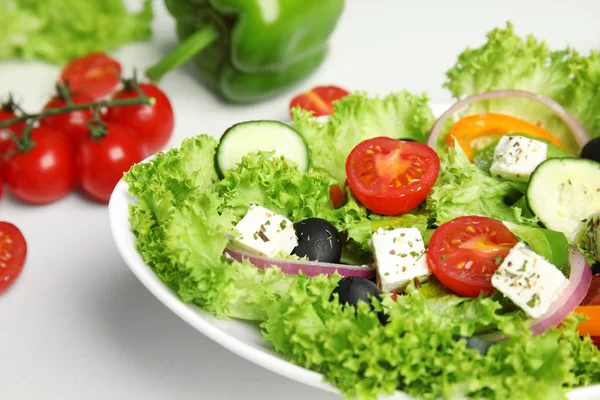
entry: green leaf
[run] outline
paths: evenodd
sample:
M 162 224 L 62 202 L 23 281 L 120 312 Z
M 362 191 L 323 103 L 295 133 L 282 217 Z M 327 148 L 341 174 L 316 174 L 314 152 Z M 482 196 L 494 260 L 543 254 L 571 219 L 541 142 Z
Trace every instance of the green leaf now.
M 525 224 L 534 224 L 535 220 L 521 216 L 521 210 L 510 206 L 504 199 L 518 197 L 525 192 L 526 184 L 498 179 L 483 171 L 475 165 L 470 163 L 460 146 L 457 144 L 449 148 L 447 152 L 440 155 L 441 167 L 439 176 L 427 199 L 426 206 L 432 217 L 434 223 L 438 225 L 460 216 L 477 215 L 513 222 L 519 222 Z
M 444 85 L 456 99 L 483 92 L 502 89 L 519 89 L 541 94 L 555 100 L 572 113 L 593 137 L 600 136 L 600 104 L 593 100 L 600 89 L 600 56 L 594 51 L 587 57 L 569 47 L 562 50 L 551 50 L 546 42 L 529 35 L 522 37 L 516 34 L 512 23 L 508 22 L 505 28 L 495 28 L 486 35 L 487 40 L 481 47 L 468 49 L 460 54 L 455 65 L 447 71 L 447 79 Z M 465 115 L 480 112 L 494 112 L 508 114 L 540 125 L 562 141 L 572 153 L 578 154 L 580 149 L 570 131 L 554 113 L 546 107 L 528 100 L 512 98 L 508 99 L 482 101 L 465 110 Z
M 366 93 L 356 92 L 339 100 L 334 103 L 334 112 L 326 123 L 312 117 L 312 113 L 297 107 L 292 110 L 293 118 L 293 127 L 303 135 L 309 146 L 312 166 L 317 170 L 333 176 L 342 187 L 346 179 L 345 166 L 347 157 L 355 146 L 367 139 L 379 136 L 386 136 L 394 138 L 410 138 L 424 143 L 428 133 L 435 119 L 426 95 L 414 95 L 406 91 L 401 91 L 382 98 L 369 98 Z
M 109 51 L 129 42 L 147 40 L 152 36 L 152 0 L 140 0 L 141 8 L 137 13 L 130 12 L 122 0 L 56 0 L 48 1 L 26 0 L 3 0 L 0 4 L 0 59 L 16 58 L 27 60 L 39 59 L 56 64 L 63 64 L 72 59 L 96 51 Z

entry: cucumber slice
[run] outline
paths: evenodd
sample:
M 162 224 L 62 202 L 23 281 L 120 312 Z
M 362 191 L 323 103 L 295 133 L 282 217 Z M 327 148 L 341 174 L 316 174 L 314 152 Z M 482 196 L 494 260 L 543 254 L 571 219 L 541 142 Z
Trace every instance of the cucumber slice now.
M 529 207 L 532 211 L 548 229 L 563 232 L 571 244 L 575 243 L 579 232 L 585 225 L 584 220 L 594 213 L 600 211 L 600 163 L 590 160 L 575 158 L 552 158 L 541 163 L 531 175 L 526 195 Z
M 215 166 L 218 174 L 222 178 L 224 172 L 230 169 L 234 169 L 246 154 L 261 151 L 274 151 L 277 157 L 283 156 L 297 163 L 300 170 L 304 172 L 308 170 L 310 164 L 308 147 L 303 137 L 290 126 L 278 121 L 260 120 L 239 123 L 230 127 L 221 138 L 215 156 Z

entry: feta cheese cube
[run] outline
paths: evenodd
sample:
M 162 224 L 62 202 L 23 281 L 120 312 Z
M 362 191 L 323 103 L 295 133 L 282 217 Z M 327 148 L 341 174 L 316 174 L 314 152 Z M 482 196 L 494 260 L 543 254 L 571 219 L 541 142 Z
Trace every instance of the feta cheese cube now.
M 494 152 L 493 161 L 490 169 L 490 173 L 495 176 L 509 180 L 527 182 L 531 174 L 539 164 L 543 162 L 547 156 L 547 144 L 540 141 L 530 139 L 520 136 L 503 136 L 496 147 Z
M 430 273 L 426 260 L 425 253 L 425 248 L 422 236 L 418 229 L 414 228 L 396 228 L 392 230 L 386 230 L 380 227 L 373 235 L 370 244 L 373 249 L 375 261 L 377 266 L 378 278 L 382 291 L 389 292 L 397 291 L 405 288 L 414 278 L 419 278 L 422 282 L 427 279 Z
M 583 238 L 582 247 L 586 250 L 593 256 L 596 261 L 600 261 L 600 212 L 598 212 L 593 214 L 584 220 L 585 225 L 583 229 Z
M 232 239 L 234 244 L 250 252 L 260 255 L 271 257 L 275 257 L 278 253 L 282 252 L 289 255 L 298 244 L 296 234 L 292 222 L 284 216 L 275 213 L 261 206 L 252 204 L 247 213 L 237 224 L 235 228 L 240 235 Z
M 537 318 L 546 313 L 555 298 L 568 281 L 566 277 L 553 265 L 537 254 L 522 242 L 518 242 L 510 251 L 492 277 L 492 285 L 533 318 Z

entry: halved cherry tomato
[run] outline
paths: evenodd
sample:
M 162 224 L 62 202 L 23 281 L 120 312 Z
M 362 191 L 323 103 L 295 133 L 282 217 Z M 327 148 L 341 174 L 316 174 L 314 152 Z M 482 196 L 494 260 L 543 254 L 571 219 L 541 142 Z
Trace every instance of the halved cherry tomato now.
M 429 267 L 437 279 L 449 289 L 462 296 L 469 297 L 477 297 L 484 291 L 490 293 L 494 291 L 491 281 L 492 276 L 512 247 L 518 243 L 518 239 L 501 222 L 487 217 L 475 216 L 462 216 L 440 225 L 433 233 L 428 244 L 427 259 Z
M 110 93 L 119 85 L 119 78 L 122 68 L 119 62 L 104 53 L 99 52 L 95 52 L 72 60 L 66 65 L 61 74 L 60 78 L 62 82 L 68 82 L 70 89 L 74 92 L 84 93 L 96 100 Z
M 439 173 L 440 165 L 439 157 L 433 149 L 424 144 L 416 142 L 406 142 L 386 137 L 376 137 L 361 142 L 350 153 L 346 161 L 346 172 L 349 186 L 358 200 L 367 208 L 376 213 L 384 215 L 399 215 L 407 212 L 418 206 L 427 196 L 434 184 Z
M 565 145 L 558 139 L 540 126 L 508 115 L 492 113 L 484 113 L 466 116 L 462 118 L 451 127 L 446 137 L 446 143 L 451 147 L 454 143 L 454 138 L 456 139 L 470 161 L 473 161 L 474 149 L 480 147 L 484 146 L 493 140 L 510 133 L 522 133 L 528 135 L 545 139 L 562 148 L 566 149 Z
M 329 193 L 331 202 L 334 208 L 336 209 L 343 205 L 344 201 L 346 200 L 346 196 L 345 194 L 337 184 L 336 185 L 332 185 L 329 189 Z
M 329 85 L 331 86 L 318 86 L 293 98 L 289 106 L 290 110 L 297 106 L 307 110 L 313 111 L 313 116 L 324 116 L 333 114 L 333 101 L 337 100 L 350 94 L 349 92 L 339 87 Z
M 20 230 L 14 225 L 8 222 L 0 221 L 0 294 L 4 293 L 13 283 L 22 271 L 25 262 L 27 251 L 27 247 L 25 239 Z
M 92 114 L 91 110 L 79 110 L 44 118 L 40 121 L 40 125 L 49 127 L 63 132 L 76 144 L 85 138 L 89 133 L 89 129 L 87 125 L 88 120 L 92 120 Z M 75 93 L 71 99 L 74 104 L 82 104 L 94 102 L 94 99 L 85 93 Z M 62 107 L 66 105 L 66 100 L 56 96 L 51 99 L 44 107 L 43 110 Z

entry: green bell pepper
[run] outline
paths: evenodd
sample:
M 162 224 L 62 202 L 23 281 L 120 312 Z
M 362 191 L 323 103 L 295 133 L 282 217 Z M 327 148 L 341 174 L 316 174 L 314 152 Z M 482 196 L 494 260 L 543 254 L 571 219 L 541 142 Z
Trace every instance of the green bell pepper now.
M 147 77 L 156 82 L 166 73 L 190 59 L 194 61 L 202 79 L 226 100 L 239 103 L 260 101 L 273 95 L 309 76 L 322 62 L 326 56 L 328 48 L 328 40 L 336 25 L 344 6 L 344 0 L 164 0 L 168 10 L 177 21 L 177 34 L 181 42 L 175 49 L 146 71 Z

